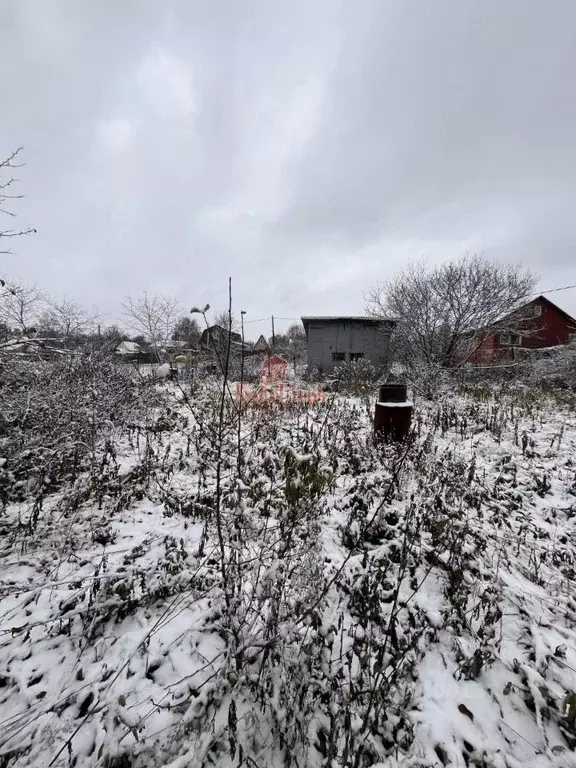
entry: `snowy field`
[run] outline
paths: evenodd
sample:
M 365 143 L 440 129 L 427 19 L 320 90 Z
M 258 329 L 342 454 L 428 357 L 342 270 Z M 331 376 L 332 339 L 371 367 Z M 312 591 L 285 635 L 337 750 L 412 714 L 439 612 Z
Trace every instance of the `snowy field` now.
M 104 438 L 95 439 L 81 461 L 29 482 L 14 477 L 14 455 L 0 460 L 0 488 L 5 505 L 0 527 L 0 766 L 140 768 L 327 766 L 475 766 L 479 768 L 576 767 L 576 528 L 576 411 L 572 402 L 556 393 L 470 391 L 448 394 L 434 403 L 416 402 L 413 441 L 399 450 L 372 445 L 368 402 L 334 395 L 315 407 L 248 411 L 239 421 L 232 403 L 208 386 L 193 398 L 172 384 L 157 386 L 156 399 L 123 417 L 118 405 Z

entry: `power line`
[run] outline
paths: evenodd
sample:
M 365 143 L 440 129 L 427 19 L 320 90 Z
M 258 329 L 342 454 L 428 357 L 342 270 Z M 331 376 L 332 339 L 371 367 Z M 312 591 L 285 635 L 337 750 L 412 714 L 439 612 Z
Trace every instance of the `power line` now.
M 265 322 L 270 322 L 271 316 L 250 320 L 244 320 L 245 324 L 251 323 L 262 322 L 267 321 Z M 300 317 L 281 317 L 274 315 L 274 320 L 300 320 Z
M 567 286 L 556 287 L 551 289 L 535 291 L 528 295 L 535 296 L 558 292 L 576 288 L 576 284 L 566 285 Z M 270 322 L 272 316 L 268 316 L 255 319 L 245 320 L 244 323 L 249 324 L 265 322 Z M 292 321 L 290 320 L 298 321 L 302 319 L 300 317 L 290 316 L 280 316 L 274 315 L 274 320 Z
M 572 284 L 567 286 L 559 287 L 542 291 L 536 291 L 529 295 L 541 295 L 553 292 L 563 291 L 566 290 L 576 288 L 576 284 Z

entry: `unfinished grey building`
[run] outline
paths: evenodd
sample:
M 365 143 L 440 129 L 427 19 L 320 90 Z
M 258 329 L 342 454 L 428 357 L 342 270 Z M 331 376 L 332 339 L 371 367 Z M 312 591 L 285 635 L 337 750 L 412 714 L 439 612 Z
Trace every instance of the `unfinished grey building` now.
M 322 374 L 329 374 L 338 366 L 360 359 L 365 359 L 378 369 L 387 367 L 391 334 L 396 324 L 394 320 L 361 316 L 319 316 L 317 317 L 301 317 L 308 341 L 308 371 L 316 369 Z

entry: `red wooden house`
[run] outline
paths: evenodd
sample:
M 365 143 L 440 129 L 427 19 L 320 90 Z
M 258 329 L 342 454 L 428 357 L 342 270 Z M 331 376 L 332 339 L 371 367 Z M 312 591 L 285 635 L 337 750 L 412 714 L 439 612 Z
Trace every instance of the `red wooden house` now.
M 499 330 L 478 341 L 478 344 L 466 361 L 473 364 L 501 362 L 514 360 L 518 349 L 541 349 L 569 343 L 576 340 L 576 320 L 544 296 L 540 295 L 498 322 Z

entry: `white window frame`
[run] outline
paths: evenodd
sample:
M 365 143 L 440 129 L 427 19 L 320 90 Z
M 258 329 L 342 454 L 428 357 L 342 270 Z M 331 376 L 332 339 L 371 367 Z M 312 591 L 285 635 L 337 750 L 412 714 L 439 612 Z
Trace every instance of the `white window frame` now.
M 534 305 L 534 316 L 536 317 L 540 317 L 542 314 L 542 306 L 540 305 Z
M 519 347 L 522 346 L 522 335 L 514 333 L 501 333 L 499 337 L 500 344 L 503 346 Z M 518 341 L 512 341 L 513 336 Z

